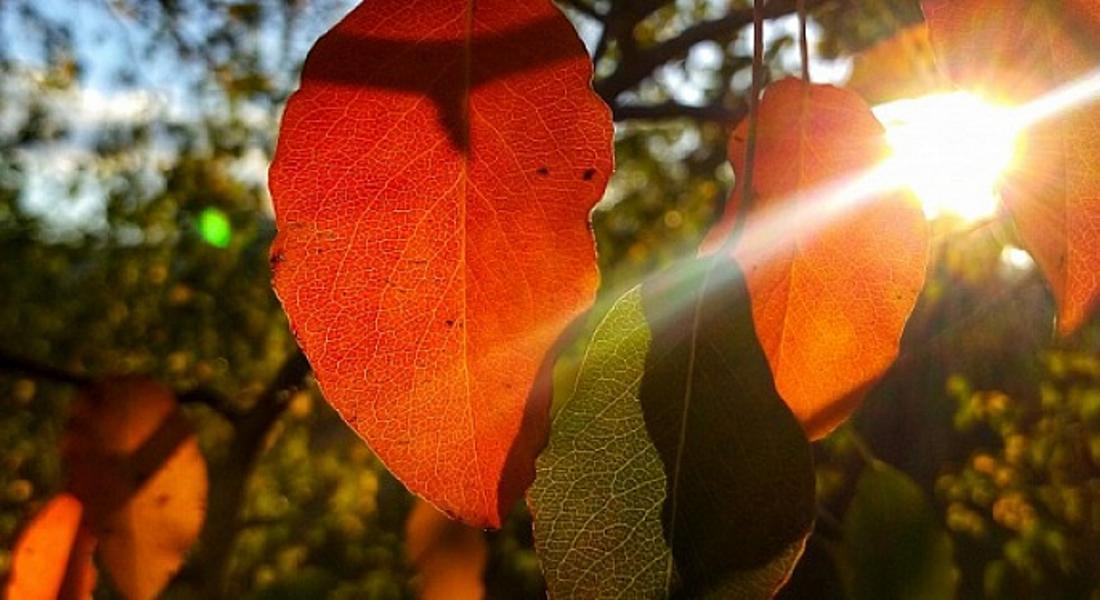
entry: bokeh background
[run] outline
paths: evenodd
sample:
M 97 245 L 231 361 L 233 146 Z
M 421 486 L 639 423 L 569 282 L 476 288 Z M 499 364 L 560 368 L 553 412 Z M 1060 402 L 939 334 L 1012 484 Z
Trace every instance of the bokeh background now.
M 274 232 L 265 177 L 284 101 L 295 87 L 301 62 L 313 41 L 352 7 L 353 0 L 0 0 L 0 582 L 10 567 L 10 549 L 22 525 L 63 483 L 58 445 L 74 390 L 63 375 L 145 374 L 181 389 L 208 388 L 231 399 L 230 410 L 248 410 L 294 348 L 269 282 L 267 249 Z M 1067 341 L 1053 337 L 1051 296 L 1002 218 L 968 224 L 947 216 L 933 222 L 936 243 L 927 286 L 905 335 L 901 357 L 850 423 L 817 446 L 820 509 L 817 529 L 783 598 L 890 597 L 881 590 L 909 590 L 908 597 L 1100 598 L 1100 331 L 1094 323 Z M 417 596 L 422 582 L 405 545 L 407 521 L 415 502 L 311 387 L 294 395 L 261 440 L 255 465 L 240 453 L 238 422 L 200 402 L 186 405 L 211 468 L 211 505 L 233 484 L 245 490 L 216 549 L 205 536 L 165 593 L 168 599 L 218 595 L 246 598 L 400 598 Z M 593 216 L 606 298 L 680 256 L 691 254 L 721 208 L 733 179 L 723 150 L 730 123 L 749 83 L 750 40 L 743 29 L 719 31 L 617 96 L 616 176 Z M 874 101 L 921 93 L 930 58 L 920 44 L 861 60 L 854 58 L 922 20 L 916 0 L 812 2 L 813 70 L 819 80 L 844 82 L 852 75 Z M 482 591 L 490 598 L 545 597 L 527 514 L 521 505 L 502 531 L 487 534 Z M 745 5 L 735 0 L 668 0 L 627 33 L 637 48 L 650 47 Z M 566 9 L 591 51 L 600 53 L 597 77 L 613 76 L 632 57 L 621 42 L 602 47 L 600 22 L 567 3 Z M 769 25 L 767 54 L 773 77 L 799 70 L 792 18 Z M 859 474 L 876 460 L 891 466 L 891 477 L 853 507 Z M 853 587 L 851 575 L 865 557 L 888 556 L 875 573 L 884 587 Z M 118 597 L 103 576 L 95 597 Z M 598 0 L 588 5 L 606 13 L 612 3 Z

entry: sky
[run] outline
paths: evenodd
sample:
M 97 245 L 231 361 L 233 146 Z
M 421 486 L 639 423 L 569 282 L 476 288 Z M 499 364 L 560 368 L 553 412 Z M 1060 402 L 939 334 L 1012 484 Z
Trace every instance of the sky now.
M 98 128 L 114 123 L 142 121 L 187 122 L 201 118 L 204 109 L 187 84 L 203 76 L 199 62 L 182 63 L 170 52 L 144 53 L 150 36 L 107 0 L 41 0 L 35 4 L 36 9 L 53 20 L 70 24 L 76 53 L 85 67 L 78 85 L 70 95 L 57 99 L 59 114 L 64 114 L 75 134 L 71 139 L 27 150 L 23 156 L 30 177 L 24 196 L 25 207 L 45 217 L 54 229 L 96 230 L 106 226 L 102 189 L 92 185 L 73 195 L 68 190 L 68 183 L 84 164 L 92 164 L 94 156 L 85 140 Z M 721 49 L 716 43 L 696 44 L 687 58 L 688 71 L 663 66 L 655 76 L 678 102 L 695 106 L 705 101 L 706 72 L 719 62 Z M 331 0 L 330 5 L 306 15 L 286 49 L 276 27 L 265 28 L 259 42 L 266 56 L 303 57 L 316 38 L 354 6 L 355 0 Z M 11 10 L 0 11 L 0 31 L 9 51 L 33 68 L 44 69 L 45 57 L 37 56 L 34 35 Z M 267 159 L 261 148 L 252 148 L 234 167 L 235 174 L 246 183 L 266 183 Z M 844 81 L 850 72 L 850 62 L 811 60 L 815 81 L 826 83 Z M 243 106 L 242 116 L 256 127 L 277 127 L 278 117 L 265 107 Z M 792 16 L 770 23 L 764 34 L 767 41 L 797 32 L 797 18 Z M 591 52 L 599 36 L 599 24 L 583 18 L 577 21 L 578 32 Z M 794 74 L 800 69 L 797 48 L 791 47 L 779 57 L 783 69 Z M 140 157 L 152 163 L 171 160 L 171 147 L 154 148 L 152 155 Z M 728 5 L 727 0 L 711 0 L 707 18 L 720 17 Z M 121 69 L 128 69 L 135 74 L 133 82 L 120 82 L 116 76 Z M 819 28 L 810 23 L 811 43 L 819 36 Z M 286 70 L 273 63 L 267 67 L 274 73 Z M 743 35 L 738 43 L 747 44 L 751 36 Z M 0 129 L 6 119 L 0 108 Z

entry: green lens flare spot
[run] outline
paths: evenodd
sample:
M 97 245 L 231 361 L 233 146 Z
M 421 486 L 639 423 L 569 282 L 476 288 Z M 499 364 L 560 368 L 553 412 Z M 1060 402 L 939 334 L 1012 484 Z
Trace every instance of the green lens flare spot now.
M 232 227 L 227 216 L 220 210 L 213 208 L 206 208 L 200 213 L 198 223 L 198 232 L 205 242 L 213 246 L 220 248 L 226 248 L 230 244 L 232 237 Z

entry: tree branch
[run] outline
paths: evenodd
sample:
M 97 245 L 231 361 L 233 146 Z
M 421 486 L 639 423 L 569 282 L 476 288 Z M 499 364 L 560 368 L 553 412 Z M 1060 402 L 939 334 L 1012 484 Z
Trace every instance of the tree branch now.
M 687 118 L 702 121 L 710 121 L 733 124 L 740 122 L 747 113 L 747 106 L 743 103 L 733 109 L 719 104 L 700 106 L 685 105 L 677 102 L 671 101 L 652 105 L 636 105 L 613 103 L 611 107 L 615 121 L 632 120 L 660 120 L 680 118 Z
M 199 567 L 204 598 L 225 598 L 228 592 L 226 588 L 229 560 L 241 527 L 240 514 L 244 502 L 247 483 L 264 448 L 269 433 L 284 411 L 293 395 L 304 386 L 311 369 L 306 357 L 298 348 L 286 359 L 272 380 L 249 410 L 241 416 L 226 462 L 219 466 L 216 476 L 217 493 L 210 495 L 206 519 L 200 537 L 201 554 Z
M 91 383 L 93 379 L 90 375 L 72 372 L 22 357 L 16 356 L 0 350 L 0 371 L 6 371 L 20 373 L 34 378 L 81 386 Z
M 609 103 L 623 92 L 633 87 L 652 74 L 655 69 L 668 62 L 685 56 L 690 48 L 701 42 L 728 36 L 736 33 L 753 22 L 753 11 L 749 8 L 733 11 L 725 17 L 703 22 L 690 27 L 678 36 L 639 51 L 628 61 L 624 61 L 616 71 L 608 77 L 596 82 L 595 89 Z M 796 9 L 794 0 L 770 0 L 763 9 L 763 19 L 773 19 L 793 13 Z M 830 0 L 807 0 L 807 9 L 822 4 Z
M 227 398 L 222 394 L 213 389 L 199 386 L 195 388 L 177 393 L 177 399 L 180 404 L 199 404 L 209 408 L 231 422 L 236 423 L 243 417 L 242 413 L 232 408 Z
M 560 4 L 576 11 L 577 12 L 582 14 L 589 18 L 602 23 L 605 21 L 605 16 L 597 11 L 593 7 L 583 0 L 555 0 Z
M 20 373 L 33 378 L 78 386 L 87 386 L 102 378 L 88 374 L 73 372 L 27 358 L 0 351 L 0 371 Z M 178 401 L 182 404 L 203 404 L 231 421 L 236 421 L 241 417 L 240 413 L 232 410 L 226 397 L 213 389 L 201 387 L 188 390 L 179 390 L 175 391 Z

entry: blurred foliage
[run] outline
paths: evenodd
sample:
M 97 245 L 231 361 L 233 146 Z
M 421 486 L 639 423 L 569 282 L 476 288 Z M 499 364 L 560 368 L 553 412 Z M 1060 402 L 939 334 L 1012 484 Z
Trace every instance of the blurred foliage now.
M 1041 354 L 1041 380 L 1038 394 L 1012 397 L 997 390 L 974 390 L 962 376 L 949 379 L 948 386 L 958 403 L 954 426 L 961 432 L 983 438 L 967 461 L 948 470 L 936 482 L 936 492 L 946 505 L 946 523 L 967 547 L 989 558 L 980 575 L 985 594 L 1004 597 L 1027 589 L 1033 597 L 1083 597 L 1095 590 L 1100 569 L 1100 361 L 1095 354 L 1057 348 Z
M 351 0 L 92 0 L 68 1 L 6 0 L 0 3 L 0 322 L 0 352 L 82 374 L 152 374 L 180 390 L 204 386 L 229 397 L 228 416 L 203 404 L 187 405 L 210 465 L 213 495 L 242 458 L 232 451 L 239 427 L 232 414 L 250 408 L 294 346 L 269 285 L 267 247 L 274 233 L 262 173 L 271 152 L 280 106 L 295 85 L 299 64 L 312 41 L 350 7 Z M 1015 241 L 1011 228 L 999 222 L 967 232 L 941 222 L 929 284 L 905 334 L 902 355 L 852 423 L 817 446 L 821 518 L 784 597 L 837 598 L 847 595 L 837 558 L 860 478 L 869 461 L 881 460 L 897 469 L 908 499 L 916 489 L 935 513 L 935 526 L 951 534 L 960 597 L 1100 597 L 1100 332 L 1094 324 L 1068 342 L 1051 338 L 1051 302 L 1037 275 L 1005 247 Z M 291 398 L 247 483 L 238 537 L 229 556 L 227 592 L 247 598 L 403 598 L 415 595 L 417 582 L 402 540 L 411 498 L 323 401 L 314 386 Z M 725 160 L 726 124 L 673 119 L 619 124 L 617 132 L 617 174 L 594 218 L 606 293 L 612 293 L 693 250 L 723 204 L 732 178 Z M 10 565 L 9 550 L 20 525 L 62 484 L 57 446 L 72 388 L 0 370 L 0 580 Z M 730 33 L 663 67 L 624 97 L 637 102 L 679 101 L 735 107 L 747 87 L 748 46 L 742 31 Z M 920 18 L 916 0 L 829 2 L 816 12 L 823 56 L 842 56 L 871 46 Z M 544 597 L 527 514 L 519 507 L 501 532 L 491 533 L 485 581 L 489 597 Z M 670 3 L 640 23 L 633 33 L 639 48 L 673 37 L 692 24 L 746 3 L 692 0 Z M 200 545 L 165 597 L 194 597 L 202 587 L 204 548 Z M 775 77 L 789 70 L 781 56 L 792 40 L 781 34 L 768 51 Z M 624 55 L 611 46 L 597 69 L 606 75 Z M 592 32 L 592 22 L 575 14 L 582 31 Z M 104 581 L 96 597 L 114 597 Z

